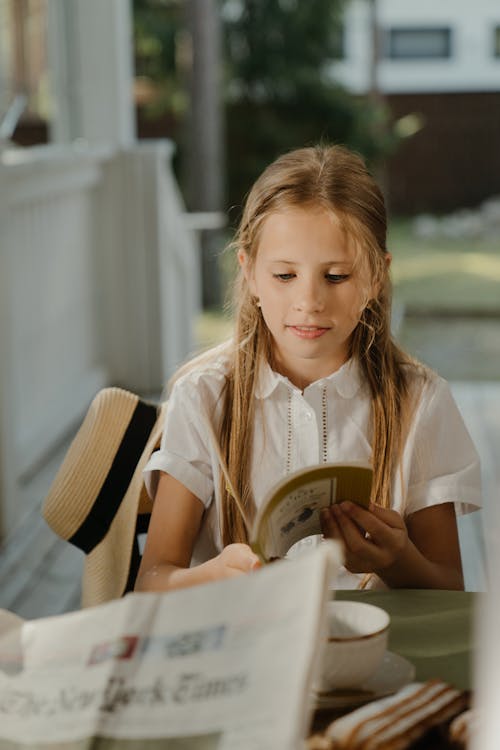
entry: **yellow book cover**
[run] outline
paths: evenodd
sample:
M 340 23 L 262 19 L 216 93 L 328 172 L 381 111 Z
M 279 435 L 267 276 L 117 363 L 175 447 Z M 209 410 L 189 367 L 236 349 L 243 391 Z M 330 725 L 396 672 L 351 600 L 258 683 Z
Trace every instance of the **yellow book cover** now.
M 327 463 L 305 468 L 287 476 L 272 488 L 259 508 L 253 524 L 251 536 L 251 546 L 264 562 L 277 558 L 283 557 L 294 544 L 305 537 L 321 533 L 320 510 L 336 502 L 349 501 L 368 507 L 370 500 L 372 481 L 372 470 L 369 464 L 361 462 L 346 463 Z

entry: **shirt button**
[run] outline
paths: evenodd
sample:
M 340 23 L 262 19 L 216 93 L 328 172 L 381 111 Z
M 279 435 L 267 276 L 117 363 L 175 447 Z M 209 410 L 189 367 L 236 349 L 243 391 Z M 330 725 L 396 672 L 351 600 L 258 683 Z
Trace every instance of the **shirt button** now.
M 306 412 L 305 414 L 305 418 L 307 421 L 311 421 L 312 417 L 312 413 L 310 412 Z

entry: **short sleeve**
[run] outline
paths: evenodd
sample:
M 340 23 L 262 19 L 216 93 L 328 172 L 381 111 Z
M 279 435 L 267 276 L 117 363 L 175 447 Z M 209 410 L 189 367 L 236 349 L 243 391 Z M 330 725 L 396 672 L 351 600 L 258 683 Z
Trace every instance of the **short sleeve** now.
M 405 514 L 409 514 L 432 505 L 448 502 L 454 502 L 457 515 L 470 512 L 481 506 L 481 485 L 480 464 L 478 455 L 447 382 L 441 378 L 437 377 L 428 382 L 424 387 L 405 451 L 409 475 L 408 492 Z
M 195 379 L 186 375 L 174 385 L 168 403 L 160 447 L 151 457 L 144 470 L 145 485 L 149 495 L 154 499 L 159 478 L 159 471 L 168 473 L 180 482 L 208 507 L 212 498 L 214 486 L 208 431 L 205 422 L 208 404 L 202 402 L 207 395 L 199 378 Z

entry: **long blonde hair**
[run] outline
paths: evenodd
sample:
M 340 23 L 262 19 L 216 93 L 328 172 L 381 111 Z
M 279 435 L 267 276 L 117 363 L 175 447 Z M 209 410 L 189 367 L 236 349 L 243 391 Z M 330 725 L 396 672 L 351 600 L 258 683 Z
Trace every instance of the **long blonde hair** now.
M 370 389 L 372 405 L 372 461 L 374 472 L 372 500 L 385 507 L 390 507 L 391 487 L 401 455 L 411 408 L 406 365 L 415 364 L 393 341 L 390 328 L 391 288 L 386 252 L 386 212 L 383 196 L 361 157 L 340 146 L 317 146 L 292 151 L 278 158 L 260 176 L 249 193 L 233 245 L 236 251 L 245 253 L 250 268 L 255 261 L 263 222 L 271 213 L 291 208 L 323 209 L 335 213 L 355 250 L 355 265 L 369 282 L 366 287 L 377 290 L 375 297 L 367 295 L 365 306 L 351 340 L 350 355 L 358 360 Z M 216 428 L 221 457 L 221 530 L 223 543 L 248 540 L 247 529 L 255 509 L 250 480 L 253 440 L 256 376 L 263 357 L 272 364 L 272 341 L 260 310 L 251 294 L 241 269 L 235 283 L 234 297 L 235 331 L 224 392 L 221 422 Z

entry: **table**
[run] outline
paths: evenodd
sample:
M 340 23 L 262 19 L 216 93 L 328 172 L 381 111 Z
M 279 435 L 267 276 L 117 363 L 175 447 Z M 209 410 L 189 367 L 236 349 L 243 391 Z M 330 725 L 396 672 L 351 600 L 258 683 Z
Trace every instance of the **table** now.
M 334 598 L 372 603 L 385 609 L 391 617 L 388 648 L 406 658 L 415 665 L 417 682 L 438 677 L 462 689 L 471 689 L 473 680 L 471 658 L 473 646 L 473 615 L 475 599 L 478 595 L 473 592 L 401 589 L 386 591 L 337 591 Z
M 473 647 L 474 605 L 479 595 L 471 592 L 453 591 L 396 589 L 387 591 L 360 591 L 345 590 L 335 592 L 335 599 L 361 601 L 379 606 L 386 610 L 391 618 L 388 646 L 389 650 L 398 653 L 413 663 L 416 669 L 416 681 L 424 681 L 431 678 L 440 678 L 462 689 L 471 690 L 473 682 L 472 657 Z M 318 711 L 314 717 L 312 731 L 322 731 L 340 712 Z M 415 745 L 426 750 L 445 750 L 448 746 L 442 736 L 437 733 L 426 738 L 423 745 Z

